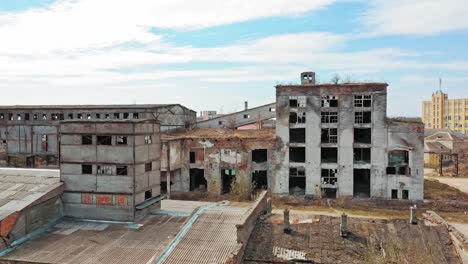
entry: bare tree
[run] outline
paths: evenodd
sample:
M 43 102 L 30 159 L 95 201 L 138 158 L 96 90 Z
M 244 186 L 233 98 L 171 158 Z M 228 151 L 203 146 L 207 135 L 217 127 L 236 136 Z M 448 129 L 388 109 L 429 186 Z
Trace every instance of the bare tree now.
M 337 84 L 340 82 L 341 76 L 340 78 L 339 74 L 334 74 L 330 81 L 332 84 Z

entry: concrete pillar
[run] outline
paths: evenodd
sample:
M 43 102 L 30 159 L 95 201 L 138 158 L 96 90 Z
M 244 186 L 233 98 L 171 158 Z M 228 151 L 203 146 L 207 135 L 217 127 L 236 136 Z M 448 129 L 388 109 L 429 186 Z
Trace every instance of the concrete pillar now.
M 248 110 L 248 101 L 245 101 L 244 104 L 244 110 Z
M 410 207 L 410 223 L 414 225 L 417 225 L 418 224 L 417 213 L 417 209 L 416 205 Z
M 284 212 L 284 233 L 289 234 L 291 233 L 290 222 L 290 211 L 287 209 L 285 209 Z
M 343 237 L 347 237 L 348 235 L 347 236 L 348 231 L 347 224 L 347 216 L 344 212 L 341 216 L 340 232 L 340 236 Z

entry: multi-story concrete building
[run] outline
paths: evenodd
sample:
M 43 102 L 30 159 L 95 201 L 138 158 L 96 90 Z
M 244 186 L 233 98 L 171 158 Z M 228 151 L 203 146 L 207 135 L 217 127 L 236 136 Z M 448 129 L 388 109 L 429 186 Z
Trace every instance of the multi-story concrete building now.
M 154 120 L 73 120 L 60 122 L 60 174 L 61 180 L 64 184 L 64 215 L 79 218 L 100 219 L 122 221 L 133 221 L 145 213 L 146 207 L 160 195 L 160 158 L 161 154 L 160 135 L 160 125 Z
M 0 166 L 23 167 L 58 167 L 58 127 L 61 121 L 70 120 L 105 120 L 128 119 L 153 119 L 159 122 L 163 131 L 181 127 L 188 127 L 196 122 L 196 112 L 178 104 L 164 104 L 160 105 L 96 105 L 40 106 L 0 106 Z
M 427 129 L 448 129 L 459 132 L 468 136 L 468 98 L 460 99 L 449 99 L 447 94 L 440 90 L 432 94 L 432 101 L 423 101 L 422 106 L 422 119 Z
M 423 199 L 423 182 L 424 128 L 422 123 L 387 119 L 386 113 L 387 105 L 387 83 L 377 83 L 314 84 L 314 76 L 310 73 L 301 75 L 302 85 L 280 85 L 276 87 L 276 133 L 277 137 L 276 148 L 276 168 L 272 190 L 275 194 L 300 194 L 314 196 L 369 197 L 411 199 L 418 200 Z

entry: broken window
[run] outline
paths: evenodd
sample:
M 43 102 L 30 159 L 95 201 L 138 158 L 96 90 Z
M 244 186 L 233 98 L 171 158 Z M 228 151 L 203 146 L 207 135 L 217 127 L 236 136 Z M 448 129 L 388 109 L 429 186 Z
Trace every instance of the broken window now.
M 25 113 L 25 117 L 23 118 L 27 121 L 30 120 L 30 114 L 29 113 Z
M 145 172 L 146 172 L 152 171 L 152 162 L 147 162 L 149 163 L 145 163 Z
M 338 123 L 338 112 L 321 112 L 321 122 L 324 123 Z
M 233 186 L 232 186 L 235 181 L 235 179 L 236 171 L 232 169 L 221 169 L 222 190 L 222 194 L 230 193 L 232 189 Z
M 338 161 L 338 148 L 321 148 L 321 162 L 324 163 L 337 163 Z
M 254 171 L 252 174 L 252 186 L 254 190 L 264 190 L 268 189 L 267 171 L 261 170 L 263 171 Z
M 128 173 L 127 166 L 117 166 L 116 169 L 116 174 L 119 175 L 127 175 Z
M 127 136 L 117 136 L 117 141 L 116 139 L 117 145 L 127 145 Z
M 306 159 L 305 148 L 306 147 L 290 147 L 289 150 L 289 161 L 292 162 L 304 163 Z
M 189 153 L 190 157 L 190 163 L 192 164 L 196 162 L 195 156 L 195 152 L 191 152 Z
M 295 195 L 304 195 L 305 193 L 306 185 L 305 168 L 290 168 L 289 173 L 289 188 L 290 194 Z
M 89 145 L 93 144 L 93 136 L 91 135 L 82 135 L 82 145 Z
M 322 128 L 321 131 L 321 143 L 337 143 L 338 141 L 337 128 Z
M 267 149 L 256 149 L 252 150 L 252 162 L 260 163 L 262 162 L 266 162 L 267 160 Z
M 51 115 L 51 119 L 54 120 L 58 120 L 59 119 L 59 115 L 56 113 L 52 113 Z
M 73 114 L 71 113 L 69 114 L 68 115 L 68 119 L 73 119 Z
M 371 144 L 371 128 L 354 128 L 354 143 L 358 143 Z
M 47 114 L 43 114 L 42 116 L 42 120 L 47 120 Z
M 354 107 L 371 107 L 372 105 L 372 96 L 370 95 L 355 95 L 354 98 Z
M 146 144 L 151 144 L 152 142 L 152 136 L 150 135 L 146 135 L 144 138 L 145 145 Z
M 22 119 L 22 118 L 21 114 L 17 114 L 17 121 L 21 121 Z
M 105 114 L 105 119 L 110 119 L 110 114 Z
M 0 113 L 0 120 L 4 120 L 5 118 L 5 114 L 4 113 Z
M 277 110 L 273 107 L 271 107 L 270 109 L 269 107 L 269 112 L 274 112 Z
M 360 124 L 371 123 L 371 112 L 369 111 L 365 111 L 367 112 L 355 112 L 355 122 L 356 124 Z
M 302 123 L 303 125 L 306 121 L 306 113 L 304 112 L 298 113 L 294 112 L 290 112 L 289 121 L 290 124 Z
M 149 191 L 145 191 L 145 200 L 151 199 L 152 197 L 152 190 L 147 190 Z
M 392 189 L 391 192 L 391 199 L 398 199 L 398 190 L 396 189 Z
M 91 114 L 87 114 L 87 118 L 88 120 L 92 118 Z
M 371 182 L 370 173 L 370 169 L 354 169 L 353 172 L 353 196 L 359 198 L 369 198 L 370 196 L 370 190 Z
M 97 136 L 97 145 L 112 145 L 112 136 Z
M 190 169 L 190 191 L 194 191 L 205 192 L 207 189 L 207 181 L 204 176 L 204 169 Z
M 80 113 L 77 114 L 77 119 L 83 119 L 83 115 Z
M 33 120 L 38 120 L 38 114 L 33 114 Z
M 101 117 L 102 116 L 98 113 L 96 113 L 96 119 L 100 119 Z
M 8 116 L 8 120 L 13 121 L 14 117 L 13 118 L 13 114 L 9 113 Z
M 133 118 L 135 119 L 139 119 L 139 113 L 133 113 Z
M 402 190 L 402 199 L 408 200 L 409 198 L 409 190 Z
M 290 137 L 290 142 L 293 143 L 305 143 L 306 137 L 305 139 L 306 135 L 305 128 L 291 128 L 289 129 Z
M 409 167 L 409 152 L 405 150 L 393 150 L 388 152 L 388 161 L 387 174 L 400 175 L 411 175 L 411 171 Z
M 219 125 L 224 125 L 224 121 L 221 120 L 219 121 L 218 122 Z
M 322 184 L 331 185 L 336 185 L 337 179 L 337 169 L 321 169 L 321 182 Z
M 354 163 L 370 163 L 371 161 L 371 148 L 354 148 Z
M 81 164 L 81 170 L 82 174 L 92 174 L 92 165 L 83 164 L 82 166 Z
M 322 96 L 321 99 L 321 107 L 338 107 L 338 97 L 336 96 L 329 95 L 327 96 Z
M 114 113 L 114 117 L 115 119 L 119 119 L 120 114 L 118 113 Z
M 61 113 L 59 115 L 59 120 L 64 120 L 64 115 L 65 114 Z
M 128 119 L 129 115 L 129 113 L 123 113 L 123 117 L 124 119 Z
M 290 96 L 289 99 L 289 106 L 292 108 L 298 108 L 296 107 L 302 108 L 306 107 L 306 97 L 304 96 Z
M 97 168 L 97 174 L 100 175 L 113 175 L 113 173 L 112 166 L 106 166 L 98 165 Z
M 246 119 L 250 119 L 250 115 L 248 114 L 244 114 L 243 118 Z

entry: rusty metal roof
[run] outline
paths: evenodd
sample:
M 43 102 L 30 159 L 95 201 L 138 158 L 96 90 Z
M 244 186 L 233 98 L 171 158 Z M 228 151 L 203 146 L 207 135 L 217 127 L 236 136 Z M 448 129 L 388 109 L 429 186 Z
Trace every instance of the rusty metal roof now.
M 451 153 L 451 150 L 442 144 L 438 142 L 424 142 L 424 152 L 426 153 L 443 154 L 447 154 Z

